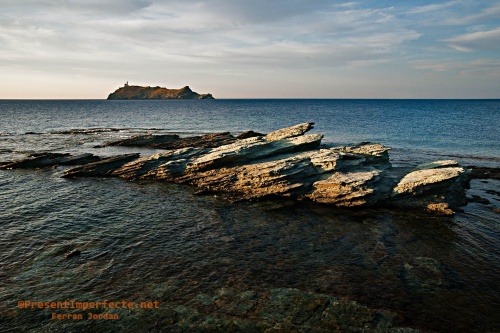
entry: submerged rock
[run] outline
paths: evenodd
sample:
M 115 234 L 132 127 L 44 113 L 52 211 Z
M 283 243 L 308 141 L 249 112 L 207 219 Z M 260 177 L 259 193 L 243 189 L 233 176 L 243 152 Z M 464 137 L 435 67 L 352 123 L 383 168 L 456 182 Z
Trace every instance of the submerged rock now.
M 220 292 L 215 295 L 201 294 L 196 297 L 192 303 L 193 308 L 179 307 L 174 308 L 176 318 L 167 329 L 168 331 L 219 332 L 362 332 L 420 332 L 410 328 L 397 326 L 396 314 L 391 312 L 377 309 L 372 309 L 349 300 L 337 298 L 329 295 L 313 293 L 291 288 L 278 288 L 261 292 L 247 291 L 238 293 Z
M 436 259 L 424 257 L 416 257 L 409 263 L 404 263 L 402 269 L 402 279 L 405 286 L 411 289 L 432 290 L 443 285 L 444 275 L 441 269 L 441 265 Z
M 338 147 L 320 148 L 322 134 L 306 134 L 315 124 L 309 122 L 274 131 L 264 136 L 260 135 L 239 139 L 227 132 L 184 138 L 165 137 L 161 143 L 153 136 L 139 137 L 121 141 L 120 145 L 138 144 L 169 150 L 143 158 L 136 154 L 128 154 L 116 156 L 80 166 L 66 171 L 64 177 L 111 176 L 129 179 L 158 179 L 190 184 L 200 188 L 199 193 L 221 193 L 232 201 L 261 199 L 267 197 L 283 197 L 299 200 L 308 200 L 340 207 L 391 206 L 424 210 L 440 215 L 450 215 L 461 205 L 466 204 L 465 191 L 470 180 L 469 171 L 451 160 L 437 161 L 420 165 L 412 169 L 392 167 L 389 158 L 389 148 L 377 143 L 363 142 L 359 144 Z M 72 159 L 68 156 L 60 156 L 58 161 L 63 164 L 63 158 Z

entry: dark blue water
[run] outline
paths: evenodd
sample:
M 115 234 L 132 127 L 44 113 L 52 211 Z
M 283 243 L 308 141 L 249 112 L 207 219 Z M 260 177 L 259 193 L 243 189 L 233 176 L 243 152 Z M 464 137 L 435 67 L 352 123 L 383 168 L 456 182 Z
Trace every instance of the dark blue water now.
M 433 154 L 447 154 L 500 160 L 500 100 L 230 100 L 184 101 L 115 101 L 91 100 L 87 101 L 0 101 L 0 134 L 33 132 L 42 133 L 78 128 L 91 128 L 95 127 L 161 129 L 166 131 L 186 133 L 201 133 L 217 131 L 239 132 L 250 129 L 265 132 L 307 121 L 316 122 L 316 131 L 325 135 L 324 142 L 347 143 L 366 141 L 380 142 L 394 148 Z
M 440 332 L 499 332 L 500 294 L 500 218 L 494 210 L 500 208 L 499 182 L 494 180 L 473 180 L 468 196 L 478 195 L 489 200 L 490 204 L 471 203 L 452 218 L 436 218 L 423 214 L 382 210 L 349 212 L 316 205 L 269 202 L 230 204 L 217 197 L 193 195 L 194 190 L 185 186 L 154 182 L 128 182 L 116 179 L 62 179 L 63 167 L 49 170 L 0 170 L 0 331 L 48 332 L 53 331 L 146 331 L 152 327 L 151 312 L 120 312 L 121 319 L 111 326 L 100 323 L 53 321 L 49 310 L 26 310 L 17 308 L 17 300 L 54 301 L 69 299 L 96 301 L 107 299 L 160 300 L 164 309 L 154 313 L 155 321 L 165 326 L 167 306 L 197 307 L 199 296 L 222 290 L 266 292 L 274 288 L 290 288 L 349 299 L 372 308 L 385 310 L 396 314 L 400 325 Z M 144 133 L 178 133 L 184 135 L 223 131 L 238 133 L 248 129 L 265 132 L 307 121 L 316 122 L 314 133 L 325 134 L 324 142 L 341 144 L 372 140 L 393 147 L 392 163 L 410 165 L 431 160 L 453 157 L 467 165 L 500 167 L 500 100 L 224 100 L 202 101 L 97 101 L 0 101 L 0 163 L 41 151 L 74 152 L 89 151 L 103 156 L 132 151 L 125 148 L 93 149 L 96 144 Z M 82 254 L 70 260 L 64 259 L 64 252 L 78 248 Z M 206 310 L 210 316 L 224 315 L 214 308 Z M 95 130 L 61 133 L 72 129 Z

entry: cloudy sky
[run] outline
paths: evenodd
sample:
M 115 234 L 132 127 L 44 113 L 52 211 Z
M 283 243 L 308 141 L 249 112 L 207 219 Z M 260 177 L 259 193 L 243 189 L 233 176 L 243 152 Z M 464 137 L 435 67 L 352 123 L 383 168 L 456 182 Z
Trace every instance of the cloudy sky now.
M 261 0 L 211 0 L 205 1 L 175 0 L 0 0 L 0 99 L 59 98 L 103 98 L 127 81 L 131 84 L 178 88 L 187 85 L 199 93 L 211 92 L 217 98 L 500 98 L 500 4 L 498 0 L 398 1 Z

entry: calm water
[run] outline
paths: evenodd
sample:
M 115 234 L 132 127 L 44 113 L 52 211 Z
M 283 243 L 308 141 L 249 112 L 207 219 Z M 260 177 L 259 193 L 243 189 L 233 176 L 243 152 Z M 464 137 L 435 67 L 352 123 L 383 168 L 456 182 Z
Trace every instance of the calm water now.
M 26 310 L 17 308 L 17 300 L 46 301 L 72 299 L 87 301 L 110 299 L 138 301 L 159 300 L 164 304 L 195 307 L 197 297 L 225 288 L 237 291 L 265 292 L 274 288 L 292 287 L 305 291 L 347 298 L 372 308 L 387 310 L 397 314 L 398 325 L 440 332 L 500 332 L 500 218 L 492 209 L 500 207 L 499 182 L 492 180 L 473 180 L 468 196 L 478 195 L 489 200 L 490 204 L 471 203 L 453 218 L 436 218 L 422 214 L 377 210 L 349 212 L 316 205 L 271 202 L 228 204 L 217 197 L 193 196 L 194 189 L 179 185 L 153 182 L 128 182 L 116 179 L 62 179 L 63 168 L 47 170 L 0 170 L 0 331 L 100 331 L 148 328 L 151 323 L 147 313 L 129 312 L 111 326 L 100 323 L 55 321 L 50 319 L 51 310 Z M 365 141 L 380 142 L 393 148 L 392 163 L 406 165 L 452 157 L 467 165 L 500 167 L 500 101 L 424 100 L 216 100 L 212 101 L 0 101 L 0 162 L 20 158 L 36 151 L 92 152 L 102 156 L 138 150 L 121 148 L 91 148 L 100 143 L 144 133 L 176 133 L 188 135 L 218 131 L 242 132 L 249 129 L 266 132 L 305 121 L 316 122 L 314 133 L 325 134 L 324 142 L 341 144 Z M 66 260 L 62 254 L 74 248 L 81 250 L 81 256 Z M 162 324 L 161 310 L 155 320 Z M 143 149 L 143 154 L 155 152 Z

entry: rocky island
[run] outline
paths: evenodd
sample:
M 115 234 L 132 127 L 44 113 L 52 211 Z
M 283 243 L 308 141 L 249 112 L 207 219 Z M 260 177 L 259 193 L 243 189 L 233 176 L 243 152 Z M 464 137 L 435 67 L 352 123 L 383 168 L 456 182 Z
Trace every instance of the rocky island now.
M 25 160 L 5 164 L 0 167 L 6 169 L 43 167 L 58 165 L 79 165 L 65 171 L 63 178 L 86 177 L 117 177 L 133 180 L 160 180 L 192 185 L 199 188 L 198 194 L 218 193 L 231 201 L 277 198 L 311 201 L 336 207 L 352 208 L 363 207 L 389 207 L 424 210 L 440 215 L 451 215 L 467 202 L 465 192 L 469 184 L 471 173 L 469 169 L 459 166 L 455 160 L 441 160 L 410 167 L 392 167 L 389 158 L 389 148 L 377 143 L 364 142 L 346 146 L 333 146 L 321 145 L 322 134 L 304 134 L 313 128 L 313 123 L 303 123 L 266 134 L 250 131 L 236 137 L 227 132 L 194 137 L 180 138 L 175 135 L 145 136 L 108 143 L 109 146 L 148 147 L 165 150 L 154 155 L 141 157 L 138 153 L 133 152 L 101 159 L 87 154 L 76 156 L 50 153 L 33 156 Z
M 127 82 L 124 86 L 119 88 L 108 96 L 107 100 L 139 100 L 152 99 L 159 100 L 182 99 L 192 99 L 196 100 L 203 99 L 215 99 L 211 94 L 199 94 L 191 90 L 189 86 L 178 89 L 170 89 L 157 86 L 158 87 L 127 85 L 129 84 Z

